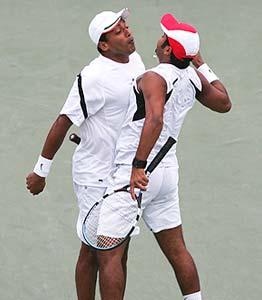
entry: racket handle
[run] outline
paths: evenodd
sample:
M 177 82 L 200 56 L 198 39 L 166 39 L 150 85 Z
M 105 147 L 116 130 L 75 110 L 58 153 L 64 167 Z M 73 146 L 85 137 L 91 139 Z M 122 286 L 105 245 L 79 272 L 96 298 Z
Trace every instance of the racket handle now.
M 164 144 L 160 150 L 149 165 L 146 169 L 146 171 L 145 172 L 150 174 L 158 165 L 171 148 L 176 142 L 175 138 L 169 137 L 165 144 Z
M 81 140 L 81 139 L 77 134 L 73 133 L 71 135 L 70 133 L 69 140 L 79 145 Z

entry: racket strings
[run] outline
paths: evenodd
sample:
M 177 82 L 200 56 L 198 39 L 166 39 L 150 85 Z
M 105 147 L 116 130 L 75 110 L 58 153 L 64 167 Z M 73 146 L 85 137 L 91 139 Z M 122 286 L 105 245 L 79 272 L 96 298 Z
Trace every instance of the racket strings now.
M 135 222 L 137 213 L 137 204 L 130 197 L 125 190 L 120 192 L 114 193 L 114 197 L 109 196 L 102 201 L 98 202 L 89 213 L 84 222 L 83 227 L 83 234 L 86 241 L 92 246 L 102 249 L 109 249 L 114 247 L 122 243 L 125 239 Z M 133 201 L 133 206 L 127 205 L 127 209 L 123 209 L 129 201 Z M 107 222 L 103 223 L 106 218 Z
M 100 248 L 105 249 L 110 248 L 121 243 L 126 238 L 117 238 L 101 235 L 100 234 L 97 238 L 97 246 Z
M 109 208 L 111 212 L 116 214 L 127 221 L 129 223 L 133 221 L 134 219 L 134 215 L 137 211 L 137 205 L 136 205 L 134 200 L 132 200 L 130 192 L 124 191 L 119 191 L 114 194 L 114 196 L 116 199 L 116 201 L 126 201 L 126 197 L 123 196 L 127 193 L 129 194 L 130 201 L 134 201 L 132 206 L 131 206 L 127 212 L 127 209 L 124 213 L 124 211 L 119 209 L 117 206 L 113 206 L 112 202 L 110 198 L 105 198 L 103 202 L 103 205 L 105 205 Z

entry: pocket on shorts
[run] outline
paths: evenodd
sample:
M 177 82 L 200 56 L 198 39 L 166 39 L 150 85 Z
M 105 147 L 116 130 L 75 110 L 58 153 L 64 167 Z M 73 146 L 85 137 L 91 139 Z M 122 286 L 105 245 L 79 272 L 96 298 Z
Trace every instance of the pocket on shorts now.
M 88 212 L 94 204 L 97 201 L 102 198 L 105 192 L 106 188 L 98 187 L 93 187 L 81 185 L 74 184 L 74 188 L 77 198 L 78 206 L 80 211 Z

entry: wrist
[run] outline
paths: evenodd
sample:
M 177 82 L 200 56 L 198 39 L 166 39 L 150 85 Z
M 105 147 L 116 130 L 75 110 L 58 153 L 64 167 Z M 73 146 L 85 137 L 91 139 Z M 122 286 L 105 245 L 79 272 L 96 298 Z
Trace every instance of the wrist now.
M 194 67 L 198 69 L 200 67 L 204 64 L 206 63 L 201 59 L 193 59 L 192 62 L 194 66 Z
M 197 69 L 207 80 L 210 84 L 211 83 L 216 80 L 220 80 L 219 79 L 217 76 L 212 70 L 205 62 L 204 64 L 203 64 L 199 67 Z
M 53 160 L 47 159 L 40 155 L 36 164 L 33 171 L 36 174 L 41 177 L 47 177 L 50 171 Z
M 147 164 L 147 161 L 145 160 L 140 160 L 135 157 L 132 162 L 132 166 L 135 168 L 141 169 L 145 169 Z

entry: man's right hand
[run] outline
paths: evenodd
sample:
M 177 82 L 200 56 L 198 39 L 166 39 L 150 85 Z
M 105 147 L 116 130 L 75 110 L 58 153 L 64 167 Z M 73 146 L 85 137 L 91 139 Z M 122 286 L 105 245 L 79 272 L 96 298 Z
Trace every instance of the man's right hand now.
M 201 65 L 205 63 L 200 53 L 200 50 L 197 55 L 192 59 L 192 64 L 196 67 L 194 68 L 199 68 Z
M 27 189 L 34 195 L 36 195 L 43 191 L 46 184 L 45 179 L 45 177 L 41 177 L 38 175 L 32 172 L 26 177 L 26 181 Z

